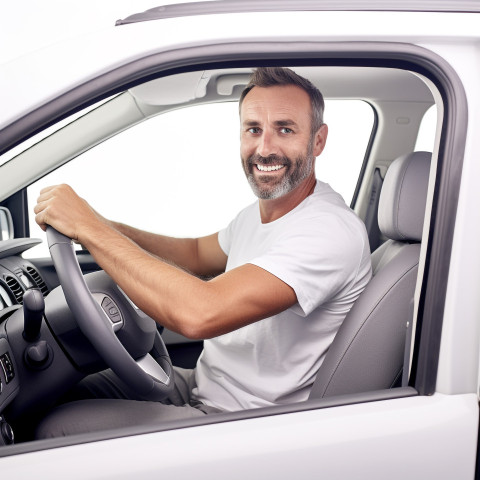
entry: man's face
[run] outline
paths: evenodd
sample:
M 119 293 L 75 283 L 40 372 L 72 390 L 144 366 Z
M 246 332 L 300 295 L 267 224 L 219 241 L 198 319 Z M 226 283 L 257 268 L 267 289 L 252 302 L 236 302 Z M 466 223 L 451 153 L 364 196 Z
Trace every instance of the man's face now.
M 247 94 L 243 102 L 240 113 L 241 129 L 241 159 L 246 176 L 255 194 L 262 199 L 273 199 L 278 198 L 293 190 L 308 177 L 314 174 L 314 160 L 324 147 L 319 150 L 317 136 L 311 136 L 311 107 L 309 95 L 302 88 L 290 86 L 255 87 Z

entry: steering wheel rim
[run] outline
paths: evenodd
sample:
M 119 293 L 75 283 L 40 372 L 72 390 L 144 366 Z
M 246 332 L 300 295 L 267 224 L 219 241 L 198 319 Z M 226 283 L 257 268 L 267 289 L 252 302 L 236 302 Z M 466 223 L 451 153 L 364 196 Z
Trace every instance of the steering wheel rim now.
M 156 350 L 161 352 L 156 362 L 149 354 L 137 361 L 132 358 L 115 334 L 110 321 L 105 313 L 92 295 L 86 283 L 78 262 L 73 245 L 73 241 L 49 225 L 46 231 L 49 250 L 68 305 L 74 316 L 79 328 L 105 362 L 117 375 L 121 379 L 139 395 L 147 400 L 163 400 L 173 389 L 173 368 L 165 346 L 159 334 L 155 341 Z

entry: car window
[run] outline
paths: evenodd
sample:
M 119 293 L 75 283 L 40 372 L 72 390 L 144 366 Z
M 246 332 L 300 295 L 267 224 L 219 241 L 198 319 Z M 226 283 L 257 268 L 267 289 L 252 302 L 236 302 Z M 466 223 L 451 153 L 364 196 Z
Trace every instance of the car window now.
M 437 109 L 436 105 L 432 105 L 425 113 L 423 117 L 420 125 L 416 143 L 415 147 L 415 151 L 428 151 L 432 152 L 434 148 L 435 133 L 437 126 Z
M 147 230 L 175 236 L 201 236 L 213 233 L 225 227 L 238 211 L 256 199 L 246 181 L 240 162 L 238 104 L 233 102 L 202 105 L 171 111 L 148 120 L 96 146 L 27 188 L 30 209 L 34 205 L 41 189 L 49 185 L 68 183 L 98 211 L 108 218 L 118 220 Z M 351 201 L 374 122 L 374 114 L 370 105 L 362 101 L 331 100 L 326 102 L 325 121 L 329 126 L 329 135 L 326 148 L 317 161 L 317 177 L 328 183 L 342 195 L 347 203 Z M 26 252 L 29 258 L 49 255 L 44 243 Z M 44 234 L 35 223 L 34 216 L 30 211 L 30 235 L 44 239 Z

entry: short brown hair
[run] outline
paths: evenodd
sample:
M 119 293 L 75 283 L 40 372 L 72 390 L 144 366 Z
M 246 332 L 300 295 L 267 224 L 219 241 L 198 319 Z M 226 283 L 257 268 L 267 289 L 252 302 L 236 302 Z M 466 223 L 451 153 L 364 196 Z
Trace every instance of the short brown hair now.
M 254 70 L 249 82 L 241 94 L 239 101 L 240 108 L 246 96 L 255 86 L 262 87 L 280 86 L 293 85 L 299 87 L 305 91 L 310 97 L 312 113 L 311 114 L 311 127 L 312 135 L 316 133 L 323 123 L 323 115 L 325 106 L 323 97 L 320 91 L 308 80 L 300 76 L 290 69 L 281 67 L 261 67 Z

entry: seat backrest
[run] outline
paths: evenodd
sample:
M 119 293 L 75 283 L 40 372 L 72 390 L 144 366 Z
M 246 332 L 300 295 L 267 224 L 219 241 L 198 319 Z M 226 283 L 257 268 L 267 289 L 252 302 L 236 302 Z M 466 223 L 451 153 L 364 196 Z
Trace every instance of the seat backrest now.
M 380 230 L 389 239 L 372 254 L 373 277 L 344 320 L 320 368 L 309 397 L 314 398 L 391 388 L 402 374 L 407 321 L 412 318 L 414 293 L 416 284 L 431 159 L 431 154 L 427 152 L 416 152 L 396 159 L 387 171 L 380 198 L 378 219 Z

